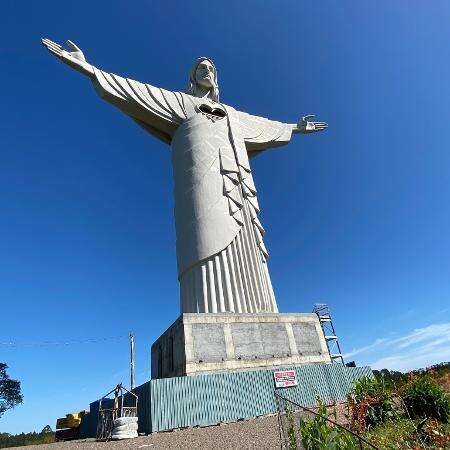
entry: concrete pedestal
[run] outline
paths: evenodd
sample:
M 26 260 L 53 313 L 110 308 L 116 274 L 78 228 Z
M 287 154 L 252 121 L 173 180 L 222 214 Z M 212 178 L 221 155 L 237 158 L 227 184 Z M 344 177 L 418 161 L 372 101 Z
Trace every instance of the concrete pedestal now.
M 222 313 L 204 314 L 193 313 L 181 315 L 152 346 L 151 352 L 152 378 L 163 378 L 197 374 L 263 368 L 272 368 L 331 362 L 326 343 L 317 315 L 308 313 L 296 314 L 277 313 L 243 314 Z

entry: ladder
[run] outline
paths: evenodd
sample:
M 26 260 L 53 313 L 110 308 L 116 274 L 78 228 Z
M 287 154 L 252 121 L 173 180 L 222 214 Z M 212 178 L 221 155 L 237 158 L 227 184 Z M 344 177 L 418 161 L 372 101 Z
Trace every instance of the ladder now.
M 334 327 L 329 306 L 327 304 L 319 303 L 314 304 L 313 312 L 318 316 L 322 329 L 332 363 L 340 363 L 344 366 L 344 361 L 339 342 Z

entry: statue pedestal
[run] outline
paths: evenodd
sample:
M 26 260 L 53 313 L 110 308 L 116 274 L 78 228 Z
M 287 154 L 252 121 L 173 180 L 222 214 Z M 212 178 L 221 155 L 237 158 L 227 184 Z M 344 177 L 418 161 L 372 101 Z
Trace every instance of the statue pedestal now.
M 164 378 L 198 374 L 266 368 L 275 368 L 308 364 L 321 364 L 331 362 L 326 343 L 317 314 L 307 313 L 288 314 L 284 313 L 238 314 L 230 313 L 187 313 L 180 316 L 158 339 L 152 346 L 151 353 L 152 378 Z

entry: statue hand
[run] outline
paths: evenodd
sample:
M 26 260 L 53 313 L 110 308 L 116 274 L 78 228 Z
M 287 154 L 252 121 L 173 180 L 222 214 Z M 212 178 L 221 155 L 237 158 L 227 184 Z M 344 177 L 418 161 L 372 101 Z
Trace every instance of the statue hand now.
M 315 117 L 315 115 L 310 114 L 312 115 L 307 115 L 302 117 L 297 126 L 294 130 L 296 132 L 305 134 L 309 133 L 318 132 L 326 129 L 329 126 L 324 122 L 317 122 L 311 121 L 309 120 Z
M 87 63 L 86 59 L 81 49 L 75 44 L 69 40 L 67 41 L 67 45 L 71 51 L 64 50 L 62 46 L 46 38 L 41 40 L 43 44 L 49 51 L 49 52 L 74 69 L 86 75 L 93 75 L 93 69 L 91 65 Z

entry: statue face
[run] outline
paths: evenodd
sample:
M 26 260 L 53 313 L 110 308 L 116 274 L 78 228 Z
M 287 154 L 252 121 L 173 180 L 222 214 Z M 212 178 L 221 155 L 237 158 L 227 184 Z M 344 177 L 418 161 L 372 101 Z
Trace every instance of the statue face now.
M 214 77 L 215 79 L 214 71 L 214 67 L 209 60 L 202 60 L 198 65 L 195 74 L 195 79 L 196 83 L 206 88 L 210 88 L 214 87 Z

